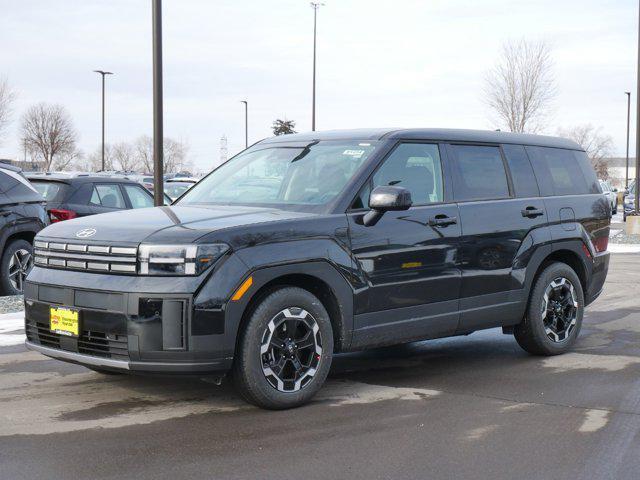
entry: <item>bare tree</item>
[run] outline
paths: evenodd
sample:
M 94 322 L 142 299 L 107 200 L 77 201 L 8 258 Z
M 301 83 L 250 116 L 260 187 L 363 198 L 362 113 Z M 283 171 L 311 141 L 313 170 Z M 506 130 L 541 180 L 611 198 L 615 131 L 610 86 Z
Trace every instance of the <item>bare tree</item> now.
M 1 145 L 6 128 L 10 122 L 12 113 L 12 105 L 16 96 L 14 91 L 10 87 L 6 78 L 0 78 L 0 143 Z
M 27 148 L 35 154 L 37 158 L 43 162 L 44 170 L 49 171 L 55 157 L 73 152 L 76 148 L 77 134 L 67 110 L 61 105 L 52 105 L 44 103 L 39 103 L 29 108 L 22 117 L 22 139 Z
M 139 167 L 144 170 L 145 173 L 149 173 L 153 172 L 153 139 L 147 135 L 142 135 L 136 139 L 134 143 L 135 153 Z
M 75 149 L 67 152 L 62 153 L 56 156 L 52 164 L 52 170 L 58 171 L 62 171 L 70 169 L 74 169 L 76 164 L 83 162 L 85 156 L 83 152 L 79 149 Z
M 187 157 L 189 146 L 185 141 L 177 141 L 169 137 L 165 137 L 163 142 L 164 160 L 164 169 L 165 173 L 172 173 L 187 170 L 191 167 L 191 163 Z M 137 159 L 138 167 L 145 170 L 145 172 L 150 173 L 154 171 L 153 154 L 153 139 L 147 135 L 143 135 L 135 141 L 135 155 Z
M 163 143 L 164 157 L 164 169 L 166 173 L 173 173 L 190 170 L 191 164 L 186 157 L 190 146 L 184 141 L 177 141 L 169 137 L 165 138 Z
M 136 154 L 135 148 L 132 144 L 125 142 L 121 142 L 113 145 L 113 158 L 116 168 L 126 171 L 133 171 L 137 170 L 139 163 Z
M 558 136 L 568 138 L 579 144 L 586 152 L 597 174 L 598 178 L 605 180 L 609 179 L 608 163 L 606 162 L 606 158 L 611 156 L 613 152 L 613 140 L 611 136 L 602 132 L 602 127 L 597 128 L 590 124 L 586 124 L 568 128 L 559 128 L 557 132 Z
M 501 59 L 486 75 L 484 92 L 485 100 L 492 112 L 493 121 L 499 127 L 506 126 L 511 132 L 538 132 L 542 127 L 542 123 L 557 92 L 552 70 L 553 66 L 550 47 L 545 42 L 530 42 L 523 39 L 515 42 L 509 42 L 503 45 Z

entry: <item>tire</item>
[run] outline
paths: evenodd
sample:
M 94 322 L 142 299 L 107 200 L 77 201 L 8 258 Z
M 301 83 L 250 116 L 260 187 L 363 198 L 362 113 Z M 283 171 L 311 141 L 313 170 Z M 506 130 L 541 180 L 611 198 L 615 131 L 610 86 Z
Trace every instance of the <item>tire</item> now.
M 520 346 L 526 351 L 535 355 L 544 355 L 548 356 L 562 354 L 570 350 L 578 337 L 582 323 L 584 308 L 584 296 L 582 286 L 579 278 L 573 269 L 566 264 L 558 262 L 554 262 L 545 267 L 534 282 L 524 320 L 514 328 L 514 336 Z M 563 307 L 559 300 L 567 291 L 567 306 Z M 551 305 L 556 305 L 557 310 L 553 309 Z M 569 304 L 573 304 L 573 309 L 569 308 Z
M 276 410 L 298 407 L 309 401 L 324 384 L 331 365 L 333 352 L 333 333 L 329 315 L 319 299 L 306 290 L 295 287 L 281 287 L 263 296 L 249 314 L 248 320 L 241 331 L 232 371 L 235 385 L 238 391 L 245 400 L 259 407 Z
M 121 375 L 124 373 L 119 371 L 113 370 L 104 369 L 97 367 L 91 367 L 87 366 L 86 368 L 95 372 L 106 375 Z
M 7 244 L 0 260 L 0 288 L 2 295 L 22 295 L 24 279 L 33 265 L 33 245 L 24 239 L 14 240 Z

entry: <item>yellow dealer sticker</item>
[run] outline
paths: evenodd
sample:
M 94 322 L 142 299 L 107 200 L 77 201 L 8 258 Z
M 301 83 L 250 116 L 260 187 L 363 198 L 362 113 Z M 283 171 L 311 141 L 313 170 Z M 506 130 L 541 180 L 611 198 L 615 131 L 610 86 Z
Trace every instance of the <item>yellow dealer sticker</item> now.
M 62 307 L 50 307 L 50 331 L 63 335 L 78 337 L 79 333 L 79 328 L 78 311 Z

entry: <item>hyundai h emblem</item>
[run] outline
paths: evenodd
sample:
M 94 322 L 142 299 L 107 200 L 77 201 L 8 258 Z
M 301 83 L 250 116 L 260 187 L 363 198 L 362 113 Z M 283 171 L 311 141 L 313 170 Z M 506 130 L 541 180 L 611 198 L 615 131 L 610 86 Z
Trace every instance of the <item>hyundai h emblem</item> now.
M 87 238 L 92 236 L 96 234 L 96 232 L 97 232 L 95 228 L 85 228 L 76 232 L 75 236 L 79 238 Z

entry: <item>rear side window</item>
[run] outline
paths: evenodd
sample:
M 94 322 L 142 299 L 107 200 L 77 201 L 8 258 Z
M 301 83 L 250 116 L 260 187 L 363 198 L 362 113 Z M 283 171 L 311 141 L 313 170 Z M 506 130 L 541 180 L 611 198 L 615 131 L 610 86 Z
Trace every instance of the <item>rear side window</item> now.
M 504 144 L 503 149 L 511 174 L 514 190 L 516 197 L 535 197 L 539 195 L 539 191 L 535 176 L 530 162 L 522 145 L 518 145 Z
M 423 205 L 443 201 L 443 192 L 442 171 L 439 150 L 436 144 L 406 143 L 398 146 L 385 161 L 373 177 L 373 187 L 379 186 L 394 185 L 405 188 L 411 192 L 412 200 L 414 205 Z M 368 207 L 368 196 L 366 202 Z M 360 201 L 364 203 L 364 199 Z
M 28 180 L 20 173 L 10 170 L 0 168 L 0 192 L 6 194 L 13 202 L 25 202 L 42 201 L 42 197 Z
M 573 195 L 593 193 L 598 193 L 600 189 L 594 172 L 587 158 L 581 159 L 580 153 L 585 153 L 571 150 L 547 147 L 535 147 L 527 146 L 526 150 L 530 158 L 540 185 L 541 193 L 546 196 L 555 195 Z M 593 176 L 592 180 L 588 180 L 584 175 Z
M 453 178 L 455 199 L 459 201 L 482 200 L 508 198 L 510 195 L 506 171 L 499 147 L 468 145 L 450 145 L 454 158 L 454 171 Z
M 114 184 L 95 184 L 90 203 L 94 205 L 97 205 L 109 208 L 113 208 L 124 209 L 126 206 L 119 186 Z

